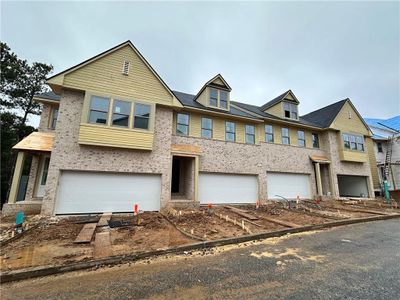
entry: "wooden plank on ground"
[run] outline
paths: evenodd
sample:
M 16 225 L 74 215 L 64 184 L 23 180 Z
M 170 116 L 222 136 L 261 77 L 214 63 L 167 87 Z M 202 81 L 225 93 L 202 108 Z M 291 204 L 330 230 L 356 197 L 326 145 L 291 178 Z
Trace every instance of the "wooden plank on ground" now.
M 108 221 L 111 219 L 112 213 L 113 212 L 106 212 L 108 213 L 103 213 L 98 223 L 97 224 L 98 227 L 106 226 L 108 225 Z
M 76 238 L 74 242 L 75 243 L 90 243 L 95 230 L 97 225 L 97 223 L 87 223 L 89 224 L 84 224 L 84 225 L 80 232 Z
M 357 212 L 373 214 L 380 215 L 390 215 L 393 213 L 391 213 L 380 211 L 371 210 L 363 209 L 354 208 L 346 207 L 347 208 L 334 206 L 332 208 L 336 209 L 341 210 L 352 212 Z
M 223 206 L 226 208 L 237 214 L 250 220 L 258 220 L 259 218 L 257 216 L 249 214 L 240 209 L 230 206 Z
M 291 222 L 280 220 L 274 218 L 262 216 L 259 217 L 267 221 L 280 225 L 291 228 L 297 228 L 302 226 Z
M 112 250 L 111 242 L 110 233 L 111 232 L 108 231 L 104 232 L 96 233 L 95 237 L 94 246 L 94 257 L 97 258 L 102 258 L 106 257 L 111 256 L 113 251 Z

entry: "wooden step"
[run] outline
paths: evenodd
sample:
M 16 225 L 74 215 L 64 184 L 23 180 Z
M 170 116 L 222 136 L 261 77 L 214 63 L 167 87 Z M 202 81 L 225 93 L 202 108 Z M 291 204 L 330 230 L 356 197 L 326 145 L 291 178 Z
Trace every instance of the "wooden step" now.
M 74 242 L 75 243 L 90 243 L 92 239 L 93 235 L 97 225 L 97 223 L 89 223 L 85 224 L 76 238 Z

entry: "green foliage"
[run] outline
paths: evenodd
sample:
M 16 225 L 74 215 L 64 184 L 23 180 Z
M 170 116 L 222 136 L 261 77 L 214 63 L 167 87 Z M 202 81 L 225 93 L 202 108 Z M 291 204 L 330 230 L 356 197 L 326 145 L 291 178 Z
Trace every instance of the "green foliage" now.
M 1 75 L 0 86 L 1 90 L 0 99 L 0 103 L 3 111 L 9 109 L 20 112 L 22 112 L 21 124 L 24 125 L 29 114 L 40 115 L 40 104 L 34 102 L 33 99 L 34 95 L 49 90 L 45 83 L 46 77 L 53 69 L 51 65 L 35 62 L 30 65 L 26 60 L 19 59 L 15 53 L 13 53 L 6 43 L 0 42 L 0 49 L 1 53 L 0 57 Z M 18 135 L 23 138 L 22 133 Z
M 12 151 L 12 147 L 18 142 L 20 132 L 24 137 L 34 131 L 34 128 L 31 126 L 21 125 L 20 117 L 19 117 L 12 113 L 8 112 L 3 112 L 1 115 L 1 182 L 1 203 L 4 203 L 6 200 L 10 182 L 14 168 L 16 153 L 15 151 Z

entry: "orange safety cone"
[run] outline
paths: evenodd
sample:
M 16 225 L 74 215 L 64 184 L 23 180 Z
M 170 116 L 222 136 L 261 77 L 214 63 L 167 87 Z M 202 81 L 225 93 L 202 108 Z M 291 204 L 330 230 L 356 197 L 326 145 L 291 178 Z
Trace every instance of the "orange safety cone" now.
M 258 210 L 260 206 L 260 202 L 258 199 L 256 202 L 256 209 Z
M 134 215 L 136 216 L 138 213 L 138 204 L 135 204 L 134 207 Z

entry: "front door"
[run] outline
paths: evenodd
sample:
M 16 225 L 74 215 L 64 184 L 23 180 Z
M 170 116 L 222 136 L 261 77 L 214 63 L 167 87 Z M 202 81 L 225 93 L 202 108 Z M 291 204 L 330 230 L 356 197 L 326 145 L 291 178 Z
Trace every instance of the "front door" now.
M 41 198 L 44 196 L 44 190 L 47 180 L 48 171 L 50 159 L 50 156 L 46 155 L 47 156 L 42 156 L 40 161 L 39 174 L 37 185 L 36 193 L 36 197 Z

